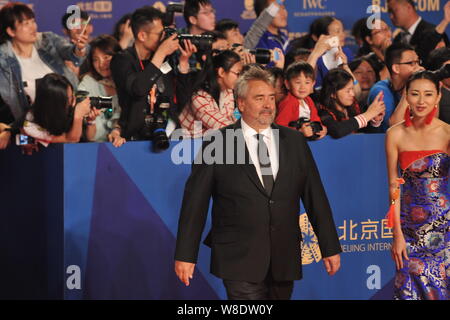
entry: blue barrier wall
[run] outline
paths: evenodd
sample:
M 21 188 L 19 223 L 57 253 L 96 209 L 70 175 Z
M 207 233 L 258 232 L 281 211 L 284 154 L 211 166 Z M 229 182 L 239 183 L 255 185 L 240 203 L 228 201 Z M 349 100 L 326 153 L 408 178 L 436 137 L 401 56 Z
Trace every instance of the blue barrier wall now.
M 191 285 L 188 289 L 178 281 L 173 271 L 173 258 L 178 218 L 185 182 L 190 172 L 190 164 L 174 165 L 171 159 L 184 147 L 186 152 L 193 154 L 199 147 L 198 141 L 187 140 L 173 145 L 170 150 L 160 154 L 150 153 L 150 142 L 128 143 L 117 149 L 108 144 L 53 145 L 31 157 L 21 155 L 16 146 L 0 153 L 0 165 L 2 213 L 9 223 L 3 225 L 2 244 L 12 257 L 19 254 L 21 258 L 13 259 L 9 266 L 10 275 L 15 275 L 13 263 L 23 262 L 17 270 L 19 276 L 28 271 L 43 275 L 41 283 L 36 283 L 37 294 L 63 298 L 74 299 L 222 299 L 226 297 L 221 281 L 209 273 L 210 249 L 201 244 L 198 267 Z M 387 210 L 387 183 L 384 153 L 384 135 L 353 135 L 340 140 L 325 139 L 310 144 L 332 207 L 343 250 L 341 271 L 335 277 L 329 277 L 324 270 L 315 237 L 302 211 L 300 217 L 304 241 L 303 250 L 304 280 L 296 282 L 293 299 L 378 299 L 391 297 L 394 268 L 389 251 L 392 238 L 391 230 L 385 227 L 384 216 Z M 15 284 L 18 293 L 28 287 Z M 35 265 L 41 266 L 41 270 L 32 270 Z M 32 225 L 23 224 L 29 218 Z M 210 228 L 208 219 L 205 235 Z M 64 260 L 61 252 L 64 244 Z
M 62 34 L 61 18 L 69 5 L 78 4 L 82 9 L 88 11 L 92 17 L 96 35 L 104 33 L 112 33 L 114 23 L 122 16 L 144 5 L 154 4 L 163 9 L 169 0 L 158 1 L 148 0 L 90 0 L 86 1 L 60 0 L 22 0 L 24 2 L 32 5 L 36 13 L 40 31 L 53 31 Z M 349 34 L 354 22 L 360 18 L 369 16 L 366 9 L 371 5 L 377 5 L 381 7 L 381 17 L 391 25 L 387 12 L 387 0 L 286 0 L 285 4 L 289 13 L 289 30 L 293 36 L 297 36 L 308 31 L 309 25 L 315 18 L 327 15 L 335 16 L 343 21 L 345 28 Z M 211 0 L 217 11 L 217 19 L 231 18 L 239 22 L 242 32 L 246 32 L 254 20 L 253 0 L 232 0 L 233 6 L 229 6 L 230 1 L 218 0 Z M 447 0 L 415 0 L 418 12 L 425 20 L 438 24 L 443 18 L 442 9 Z M 185 26 L 184 20 L 180 15 L 176 20 L 178 26 Z M 0 6 L 9 1 L 0 0 Z M 350 37 L 347 43 L 352 44 Z M 446 32 L 450 35 L 450 31 Z

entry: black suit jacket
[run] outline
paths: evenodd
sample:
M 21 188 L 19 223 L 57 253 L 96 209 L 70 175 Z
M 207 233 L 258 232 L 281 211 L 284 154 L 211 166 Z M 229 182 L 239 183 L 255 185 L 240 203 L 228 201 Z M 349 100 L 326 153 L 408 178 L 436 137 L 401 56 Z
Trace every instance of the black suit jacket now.
M 410 40 L 409 44 L 414 47 L 420 59 L 425 63 L 427 63 L 428 56 L 431 51 L 435 49 L 436 45 L 443 39 L 448 47 L 450 43 L 446 33 L 442 34 L 437 33 L 435 29 L 436 26 L 422 19 L 418 25 L 415 31 Z M 399 34 L 394 40 L 394 42 L 401 42 L 401 35 Z
M 318 238 L 323 257 L 331 256 L 341 252 L 340 245 L 328 200 L 310 150 L 302 134 L 289 128 L 273 125 L 273 129 L 279 129 L 279 169 L 271 196 L 267 194 L 258 176 L 254 165 L 249 162 L 249 155 L 241 129 L 241 122 L 238 122 L 216 132 L 223 140 L 224 148 L 216 148 L 216 155 L 224 154 L 229 157 L 231 153 L 225 149 L 227 145 L 237 147 L 240 141 L 245 158 L 241 163 L 227 164 L 207 164 L 205 158 L 201 162 L 198 157 L 186 185 L 179 221 L 175 260 L 196 263 L 202 233 L 206 221 L 211 196 L 213 200 L 212 213 L 212 227 L 210 235 L 212 253 L 211 258 L 211 272 L 221 279 L 255 282 L 264 281 L 270 266 L 275 280 L 282 281 L 301 279 L 301 254 L 300 249 L 301 233 L 299 222 L 300 199 L 302 199 L 310 221 Z M 211 143 L 204 143 L 202 150 L 211 150 L 216 140 L 212 139 Z M 229 128 L 238 138 L 232 138 L 224 132 Z M 234 161 L 240 155 L 234 155 Z
M 142 138 L 141 131 L 144 126 L 145 112 L 149 108 L 148 99 L 148 94 L 153 85 L 157 84 L 158 88 L 158 95 L 165 96 L 170 98 L 170 103 L 169 116 L 178 124 L 178 115 L 180 111 L 188 101 L 187 96 L 190 76 L 186 74 L 179 74 L 175 77 L 174 65 L 173 70 L 164 75 L 157 67 L 150 62 L 147 62 L 143 71 L 134 45 L 116 54 L 111 61 L 111 70 L 114 81 L 116 85 L 119 102 L 122 109 L 119 123 L 122 128 L 122 136 L 128 139 L 133 136 L 138 139 Z

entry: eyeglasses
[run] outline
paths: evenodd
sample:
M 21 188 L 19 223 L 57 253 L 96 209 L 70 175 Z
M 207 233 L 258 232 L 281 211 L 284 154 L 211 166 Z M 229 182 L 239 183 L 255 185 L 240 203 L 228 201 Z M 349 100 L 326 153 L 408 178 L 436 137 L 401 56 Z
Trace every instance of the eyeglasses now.
M 239 77 L 241 73 L 230 70 L 229 72 L 234 74 Z
M 403 62 L 396 63 L 396 64 L 403 65 L 408 65 L 412 66 L 419 65 L 419 67 L 422 63 L 422 60 L 420 59 L 418 60 Z

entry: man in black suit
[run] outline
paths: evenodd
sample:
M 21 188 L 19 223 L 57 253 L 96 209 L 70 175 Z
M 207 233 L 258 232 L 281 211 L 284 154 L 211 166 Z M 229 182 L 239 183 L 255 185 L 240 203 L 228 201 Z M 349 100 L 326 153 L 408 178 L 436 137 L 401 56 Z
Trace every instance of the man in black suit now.
M 175 272 L 182 282 L 188 285 L 193 276 L 202 234 L 207 216 L 211 195 L 213 199 L 212 216 L 212 228 L 205 242 L 212 248 L 211 272 L 223 280 L 229 299 L 290 299 L 294 281 L 302 278 L 300 245 L 301 235 L 298 219 L 301 198 L 317 236 L 326 269 L 329 275 L 334 275 L 340 267 L 340 255 L 341 249 L 331 211 L 319 174 L 310 150 L 302 134 L 294 130 L 273 124 L 275 113 L 275 92 L 273 79 L 267 71 L 254 66 L 241 76 L 236 85 L 238 105 L 243 118 L 234 124 L 215 132 L 209 143 L 205 142 L 192 168 L 192 172 L 186 184 L 179 223 L 175 259 Z
M 422 61 L 427 61 L 429 53 L 437 47 L 450 45 L 450 43 L 445 31 L 450 21 L 450 1 L 443 7 L 444 17 L 441 23 L 437 26 L 422 19 L 417 13 L 414 1 L 412 0 L 388 0 L 388 9 L 390 18 L 393 24 L 404 30 L 395 37 L 394 42 L 401 42 L 412 45 L 415 49 Z

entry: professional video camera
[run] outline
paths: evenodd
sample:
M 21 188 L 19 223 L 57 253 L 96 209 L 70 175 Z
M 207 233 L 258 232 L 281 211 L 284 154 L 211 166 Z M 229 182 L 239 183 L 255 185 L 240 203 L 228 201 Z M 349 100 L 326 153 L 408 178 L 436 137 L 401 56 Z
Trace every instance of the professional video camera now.
M 439 69 L 433 72 L 437 77 L 439 81 L 441 81 L 445 79 L 450 78 L 450 64 L 445 64 L 447 65 L 444 65 Z
M 172 26 L 175 24 L 174 21 L 174 17 L 175 13 L 183 13 L 184 9 L 184 5 L 183 3 L 169 2 L 167 6 L 166 7 L 166 11 L 165 15 L 163 19 L 163 25 L 166 27 Z
M 305 123 L 309 123 L 311 127 L 314 135 L 308 138 L 310 140 L 315 140 L 319 138 L 319 137 L 318 133 L 323 130 L 323 128 L 320 122 L 316 121 L 311 122 L 308 118 L 302 117 L 295 121 L 291 121 L 289 124 L 289 127 L 295 127 L 298 131 Z
M 178 38 L 180 41 L 180 43 L 183 47 L 183 40 L 189 40 L 193 43 L 192 44 L 196 46 L 199 51 L 210 51 L 212 47 L 212 45 L 215 40 L 214 36 L 210 35 L 202 35 L 184 34 L 180 34 L 176 29 L 167 27 L 163 30 L 165 31 L 166 38 L 168 38 L 174 34 L 178 34 Z
M 154 111 L 150 114 L 145 117 L 144 125 L 143 129 L 142 134 L 145 138 L 152 141 L 153 145 L 153 152 L 160 152 L 168 149 L 170 145 L 166 130 L 169 118 L 170 98 L 163 96 L 159 96 L 155 105 Z

